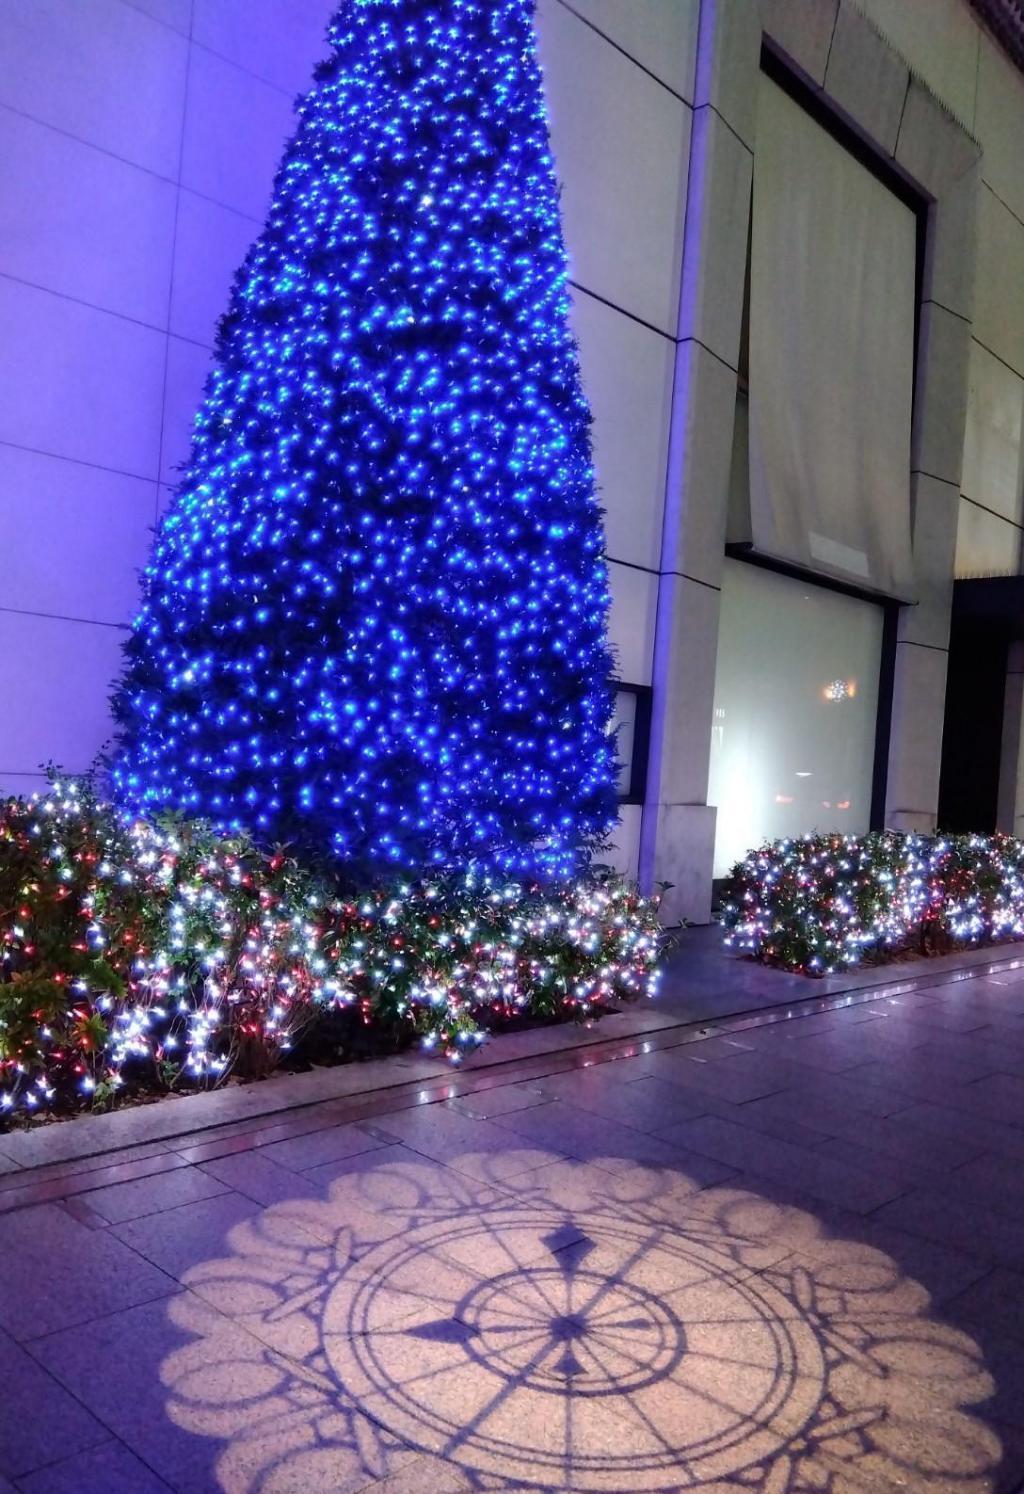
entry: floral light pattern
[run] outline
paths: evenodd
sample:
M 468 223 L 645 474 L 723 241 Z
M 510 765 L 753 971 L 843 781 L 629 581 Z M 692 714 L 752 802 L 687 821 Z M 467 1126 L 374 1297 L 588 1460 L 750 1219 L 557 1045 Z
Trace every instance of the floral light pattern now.
M 431 1486 L 499 1490 L 650 1491 L 747 1489 L 779 1494 L 900 1489 L 982 1494 L 1000 1457 L 999 1441 L 969 1410 L 992 1393 L 992 1383 L 973 1340 L 929 1316 L 927 1292 L 878 1249 L 827 1236 L 813 1215 L 728 1186 L 699 1191 L 680 1173 L 624 1166 L 619 1158 L 586 1165 L 559 1162 L 509 1177 L 504 1153 L 501 1183 L 491 1181 L 486 1157 L 461 1157 L 452 1167 L 384 1162 L 335 1180 L 326 1197 L 277 1204 L 231 1231 L 228 1256 L 196 1268 L 170 1311 L 192 1340 L 163 1366 L 173 1420 L 222 1441 L 218 1479 L 231 1494 L 350 1486 L 347 1480 L 385 1478 L 414 1456 L 432 1458 Z

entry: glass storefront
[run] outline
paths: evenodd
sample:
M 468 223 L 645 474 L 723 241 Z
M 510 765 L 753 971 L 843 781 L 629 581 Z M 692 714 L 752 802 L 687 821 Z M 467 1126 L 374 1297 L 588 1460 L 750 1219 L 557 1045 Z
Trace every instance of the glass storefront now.
M 882 607 L 730 558 L 724 569 L 714 705 L 709 800 L 717 809 L 714 876 L 723 877 L 748 850 L 766 840 L 817 831 L 861 832 L 869 828 L 883 619 Z

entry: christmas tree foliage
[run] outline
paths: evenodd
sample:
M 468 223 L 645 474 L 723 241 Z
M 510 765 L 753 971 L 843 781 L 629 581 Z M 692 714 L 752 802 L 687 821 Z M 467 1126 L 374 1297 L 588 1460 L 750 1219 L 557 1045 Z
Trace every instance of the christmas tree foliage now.
M 570 873 L 615 815 L 606 571 L 589 448 L 589 419 L 567 316 L 566 265 L 529 0 L 346 0 L 329 29 L 331 53 L 299 107 L 299 124 L 277 175 L 269 221 L 237 276 L 183 482 L 159 530 L 115 705 L 120 737 L 112 774 L 120 803 L 150 813 L 169 808 L 332 855 L 353 874 L 466 866 L 541 877 Z

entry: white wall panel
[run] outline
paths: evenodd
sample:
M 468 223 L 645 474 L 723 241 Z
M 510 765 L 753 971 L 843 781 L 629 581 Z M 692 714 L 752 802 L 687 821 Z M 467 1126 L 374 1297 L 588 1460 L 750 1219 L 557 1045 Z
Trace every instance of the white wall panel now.
M 0 272 L 160 327 L 166 326 L 173 246 L 176 188 L 166 181 L 54 129 L 7 110 L 0 110 L 0 160 L 8 164 L 0 173 Z
M 26 703 L 26 709 L 6 709 L 0 741 L 0 774 L 37 771 L 42 763 L 52 760 L 68 772 L 85 772 L 110 734 L 107 688 L 121 668 L 121 646 L 126 633 L 120 628 L 0 611 L 0 700 Z
M 611 844 L 601 859 L 624 875 L 631 878 L 637 876 L 637 869 L 641 814 L 641 805 L 620 805 L 619 819 L 611 835 Z
M 964 577 L 1016 574 L 1020 570 L 1022 532 L 1019 527 L 965 499 L 961 499 L 957 535 L 955 571 L 957 577 Z
M 137 601 L 137 572 L 146 562 L 155 517 L 156 483 L 65 460 L 0 445 L 0 490 L 2 501 L 3 565 L 0 569 L 0 608 L 43 612 L 95 622 L 124 623 L 130 620 Z
M 193 0 L 126 0 L 137 10 L 187 36 L 190 31 Z
M 1024 78 L 1001 50 L 986 36 L 981 37 L 978 69 L 978 87 L 975 132 L 983 148 L 983 177 L 1019 218 L 1024 219 Z
M 182 185 L 260 220 L 264 220 L 277 167 L 295 123 L 291 97 L 203 48 L 193 48 L 192 53 L 181 174 Z
M 556 0 L 542 0 L 538 8 L 540 48 L 557 173 L 563 187 L 563 220 L 573 280 L 673 336 L 676 331 L 691 110 Z
M 329 51 L 324 37 L 327 23 L 338 8 L 337 0 L 195 0 L 193 39 L 290 94 L 308 88 L 315 62 Z
M 0 8 L 0 102 L 171 179 L 177 176 L 188 45 L 182 36 L 120 0 L 7 0 Z
M 174 487 L 181 478 L 180 469 L 190 455 L 192 428 L 203 394 L 206 378 L 212 364 L 212 355 L 208 349 L 172 336 L 168 344 L 166 381 L 164 399 L 160 481 Z
M 186 190 L 180 194 L 175 252 L 174 280 L 171 303 L 170 330 L 177 335 L 212 347 L 218 321 L 227 309 L 229 292 L 235 273 L 242 263 L 249 248 L 262 231 L 262 221 L 237 212 Z
M 609 572 L 612 600 L 609 624 L 610 640 L 616 655 L 616 676 L 624 682 L 635 684 L 650 684 L 657 603 L 657 575 L 610 561 Z
M 700 0 L 624 0 L 565 0 L 569 7 L 588 20 L 606 36 L 691 104 L 694 98 L 694 80 Z
M 983 185 L 978 198 L 978 241 L 973 334 L 977 339 L 1024 377 L 1024 295 L 1020 292 L 1024 282 L 1024 225 Z M 1024 142 L 1024 118 L 1019 132 Z
M 975 342 L 970 346 L 969 387 L 961 491 L 977 502 L 1019 524 L 1024 520 L 1022 512 L 1022 428 L 1024 424 L 1024 380 Z
M 0 390 L 0 440 L 146 477 L 156 477 L 165 346 L 165 336 L 146 327 L 21 283 L 0 279 Z
M 574 294 L 572 322 L 579 344 L 584 388 L 594 417 L 593 442 L 600 501 L 606 509 L 606 549 L 613 558 L 652 568 L 659 566 L 675 346 L 672 342 L 584 293 Z
M 930 89 L 970 129 L 974 121 L 977 65 L 980 30 L 963 0 L 857 0 L 858 6 L 908 61 Z
M 43 772 L 23 772 L 5 771 L 0 767 L 0 798 L 8 796 L 22 796 L 27 797 L 44 789 L 46 781 Z

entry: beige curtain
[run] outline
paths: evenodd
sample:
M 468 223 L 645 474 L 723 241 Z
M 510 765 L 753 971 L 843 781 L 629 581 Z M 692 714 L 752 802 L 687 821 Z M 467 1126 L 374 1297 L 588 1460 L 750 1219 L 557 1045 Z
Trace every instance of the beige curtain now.
M 758 101 L 751 246 L 749 458 L 751 542 L 763 554 L 902 600 L 913 600 L 909 491 L 915 276 L 915 219 L 911 211 L 779 88 L 762 75 Z

